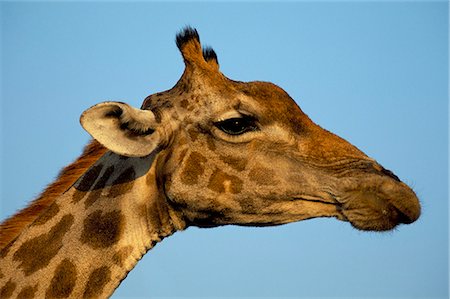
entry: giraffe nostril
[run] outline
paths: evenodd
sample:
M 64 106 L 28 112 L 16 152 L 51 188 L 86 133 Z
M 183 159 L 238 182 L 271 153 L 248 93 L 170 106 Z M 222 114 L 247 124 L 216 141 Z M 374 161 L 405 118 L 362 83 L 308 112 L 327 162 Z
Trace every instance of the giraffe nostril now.
M 408 215 L 408 214 L 405 210 L 405 212 L 395 207 L 394 207 L 397 217 L 396 217 L 397 222 L 403 224 L 410 224 L 417 220 L 417 217 L 413 215 Z M 409 214 L 411 214 L 410 212 Z

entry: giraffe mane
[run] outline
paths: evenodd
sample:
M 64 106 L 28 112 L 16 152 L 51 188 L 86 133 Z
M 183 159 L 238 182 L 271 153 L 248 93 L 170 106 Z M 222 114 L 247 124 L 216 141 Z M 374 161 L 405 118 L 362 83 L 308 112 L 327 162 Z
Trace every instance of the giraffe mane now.
M 72 186 L 79 177 L 94 163 L 108 150 L 95 140 L 93 140 L 85 147 L 82 153 L 77 159 L 77 160 L 65 167 L 61 170 L 56 180 L 52 183 L 34 200 L 26 207 L 19 211 L 14 215 L 10 217 L 0 224 L 0 249 L 2 249 L 18 236 L 22 229 L 34 221 L 45 209 L 51 205 L 58 196 Z

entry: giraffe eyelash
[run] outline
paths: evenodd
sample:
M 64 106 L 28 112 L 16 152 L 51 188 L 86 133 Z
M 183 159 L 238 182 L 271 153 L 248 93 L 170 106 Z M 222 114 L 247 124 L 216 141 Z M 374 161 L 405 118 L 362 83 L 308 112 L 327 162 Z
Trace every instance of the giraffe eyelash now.
M 230 118 L 220 121 L 214 123 L 215 127 L 227 134 L 233 136 L 237 136 L 242 135 L 248 132 L 260 130 L 256 123 L 256 119 L 248 116 L 243 117 L 236 117 Z

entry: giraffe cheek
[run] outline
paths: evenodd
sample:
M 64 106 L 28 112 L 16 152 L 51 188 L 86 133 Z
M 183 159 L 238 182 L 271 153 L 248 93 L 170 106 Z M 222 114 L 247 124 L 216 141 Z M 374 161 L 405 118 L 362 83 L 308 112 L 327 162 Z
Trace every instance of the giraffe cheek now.
M 211 190 L 217 193 L 228 193 L 237 194 L 241 192 L 243 185 L 243 181 L 236 176 L 230 175 L 217 168 L 216 168 L 209 178 L 208 186 L 207 187 Z
M 279 183 L 276 178 L 274 170 L 265 167 L 257 166 L 253 168 L 252 168 L 249 173 L 249 177 L 250 181 L 258 186 L 271 186 L 278 185 Z
M 207 160 L 203 155 L 198 152 L 193 151 L 185 161 L 182 165 L 182 169 L 180 173 L 180 179 L 183 184 L 192 186 L 198 184 L 200 177 L 204 173 Z

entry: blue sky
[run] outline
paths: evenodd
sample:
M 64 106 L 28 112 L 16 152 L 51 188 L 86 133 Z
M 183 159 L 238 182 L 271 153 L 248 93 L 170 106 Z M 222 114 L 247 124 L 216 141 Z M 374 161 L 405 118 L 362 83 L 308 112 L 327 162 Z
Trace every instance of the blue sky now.
M 149 297 L 315 297 L 448 298 L 448 5 L 446 1 L 426 2 L 336 2 L 228 2 L 213 3 L 191 2 L 95 2 L 1 2 L 1 219 L 5 218 L 37 195 L 57 174 L 59 169 L 77 157 L 89 138 L 78 123 L 79 116 L 84 109 L 104 100 L 121 100 L 138 107 L 147 95 L 171 88 L 181 75 L 184 66 L 174 42 L 175 33 L 188 23 L 197 28 L 204 44 L 212 45 L 218 54 L 222 72 L 232 79 L 246 81 L 261 80 L 274 82 L 286 90 L 315 122 L 350 141 L 413 187 L 421 199 L 424 213 L 418 222 L 384 234 L 358 232 L 347 223 L 331 219 L 316 219 L 278 227 L 262 228 L 226 227 L 211 229 L 190 228 L 165 240 L 148 253 L 117 290 L 114 298 Z

